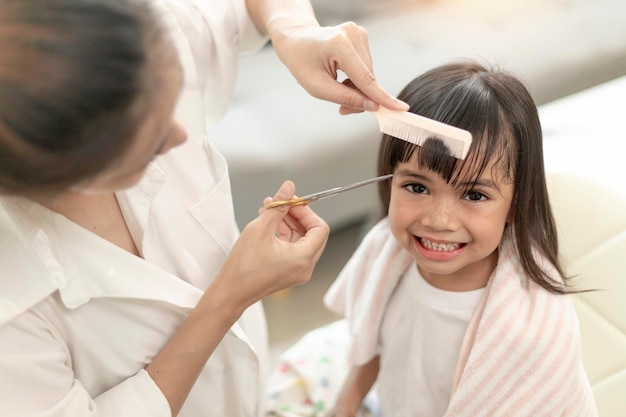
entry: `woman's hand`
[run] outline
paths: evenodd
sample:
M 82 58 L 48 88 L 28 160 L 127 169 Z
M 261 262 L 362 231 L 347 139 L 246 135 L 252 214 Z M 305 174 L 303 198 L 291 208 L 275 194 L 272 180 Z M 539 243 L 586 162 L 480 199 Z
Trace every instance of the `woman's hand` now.
M 196 306 L 189 314 L 176 333 L 146 368 L 149 374 L 166 397 L 174 416 L 178 413 L 204 365 L 228 330 L 248 306 L 270 294 L 282 289 L 307 282 L 323 250 L 329 234 L 329 226 L 307 207 L 301 206 L 292 208 L 286 207 L 262 210 L 259 217 L 246 226 L 233 248 L 224 265 Z M 274 198 L 290 199 L 296 191 L 293 183 L 287 181 L 282 186 Z
M 344 23 L 336 26 L 320 27 L 314 14 L 313 8 L 308 0 L 246 0 L 251 18 L 261 31 L 269 34 L 275 51 L 280 60 L 285 64 L 301 86 L 312 96 L 339 104 L 341 114 L 378 110 L 378 105 L 401 111 L 408 110 L 409 106 L 390 95 L 379 85 L 374 75 L 367 33 L 364 28 L 351 22 Z M 348 77 L 342 81 L 338 80 L 338 74 L 341 70 Z
M 385 91 L 378 83 L 374 74 L 366 29 L 354 23 L 348 22 L 336 26 L 324 27 L 314 24 L 283 29 L 271 38 L 277 55 L 304 89 L 314 97 L 340 104 L 340 114 L 346 114 L 364 111 L 376 111 L 379 104 L 392 109 L 401 110 L 408 110 L 408 105 L 398 100 Z M 337 79 L 340 70 L 349 77 L 341 82 Z
M 329 233 L 329 226 L 307 206 L 283 206 L 269 209 L 261 209 L 259 216 L 245 227 L 236 243 L 222 269 L 211 286 L 213 291 L 223 291 L 230 301 L 230 305 L 243 310 L 253 303 L 277 291 L 308 282 L 325 246 Z M 291 181 L 286 181 L 277 192 L 274 199 L 291 199 L 296 189 Z

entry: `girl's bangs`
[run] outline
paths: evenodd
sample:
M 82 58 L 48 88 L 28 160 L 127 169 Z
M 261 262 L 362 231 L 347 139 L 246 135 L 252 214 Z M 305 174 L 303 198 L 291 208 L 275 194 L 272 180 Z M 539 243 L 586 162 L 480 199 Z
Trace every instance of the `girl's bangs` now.
M 509 182 L 514 182 L 515 148 L 511 128 L 499 108 L 498 104 L 487 95 L 476 90 L 476 94 L 450 94 L 442 99 L 438 106 L 428 106 L 423 110 L 416 113 L 468 131 L 472 134 L 473 140 L 465 160 L 455 159 L 443 140 L 436 137 L 429 138 L 420 146 L 395 138 L 390 147 L 393 151 L 389 157 L 394 165 L 409 161 L 415 153 L 419 166 L 437 173 L 450 184 L 455 187 L 461 187 L 466 190 L 475 185 L 489 164 L 493 163 L 493 177 Z

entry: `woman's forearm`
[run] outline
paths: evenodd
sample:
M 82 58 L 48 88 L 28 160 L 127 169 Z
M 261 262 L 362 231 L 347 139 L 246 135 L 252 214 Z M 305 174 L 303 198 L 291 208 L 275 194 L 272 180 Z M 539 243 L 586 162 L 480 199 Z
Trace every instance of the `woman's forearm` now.
M 248 9 L 251 17 L 260 31 L 267 34 L 273 39 L 278 36 L 285 35 L 292 28 L 307 26 L 319 26 L 311 4 L 309 0 L 246 0 Z
M 218 294 L 209 288 L 195 309 L 191 311 L 176 333 L 147 367 L 146 370 L 164 395 L 170 406 L 172 416 L 176 416 L 180 410 L 204 366 L 229 329 L 239 317 L 241 312 L 232 308 L 225 299 L 221 301 Z
M 204 294 L 174 335 L 146 369 L 168 401 L 173 416 L 177 415 L 204 366 L 230 328 L 250 305 L 277 291 L 307 282 L 311 276 L 315 265 L 321 255 L 329 233 L 329 228 L 309 207 L 301 206 L 292 209 L 288 207 L 265 210 L 244 228 L 219 272 L 214 278 Z M 286 181 L 275 195 L 274 199 L 291 199 L 296 191 L 293 183 Z

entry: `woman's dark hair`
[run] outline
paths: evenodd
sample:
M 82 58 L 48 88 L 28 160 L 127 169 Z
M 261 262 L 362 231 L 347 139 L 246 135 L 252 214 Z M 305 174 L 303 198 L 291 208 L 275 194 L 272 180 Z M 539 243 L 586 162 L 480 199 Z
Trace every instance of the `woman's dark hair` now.
M 0 0 L 0 192 L 22 194 L 61 191 L 100 172 L 128 148 L 146 112 L 147 104 L 141 94 L 150 89 L 146 63 L 150 60 L 151 47 L 163 33 L 145 2 L 124 0 Z
M 409 104 L 411 112 L 467 130 L 472 134 L 473 140 L 466 160 L 458 160 L 451 156 L 441 141 L 429 139 L 421 147 L 383 134 L 378 157 L 378 175 L 391 174 L 399 163 L 407 162 L 417 149 L 418 163 L 438 173 L 452 185 L 465 184 L 464 187 L 471 188 L 491 161 L 495 163 L 494 168 L 503 180 L 514 184 L 514 194 L 511 206 L 513 213 L 512 225 L 515 242 L 524 270 L 531 279 L 552 293 L 560 294 L 569 292 L 564 284 L 552 277 L 538 264 L 533 252 L 538 251 L 553 265 L 565 280 L 564 274 L 558 258 L 558 243 L 555 223 L 549 201 L 544 171 L 542 133 L 536 106 L 524 85 L 514 75 L 495 69 L 488 69 L 473 61 L 464 61 L 436 67 L 411 81 L 397 97 Z M 378 185 L 383 214 L 388 215 L 390 196 L 390 179 Z

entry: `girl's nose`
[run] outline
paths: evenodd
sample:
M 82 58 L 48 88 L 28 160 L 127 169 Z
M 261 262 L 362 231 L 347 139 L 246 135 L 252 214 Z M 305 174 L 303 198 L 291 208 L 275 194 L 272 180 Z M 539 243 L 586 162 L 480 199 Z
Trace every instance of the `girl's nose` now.
M 423 212 L 422 221 L 423 225 L 437 231 L 454 230 L 458 227 L 458 220 L 455 214 L 455 208 L 453 204 L 443 201 L 434 201 L 432 205 L 428 209 Z

